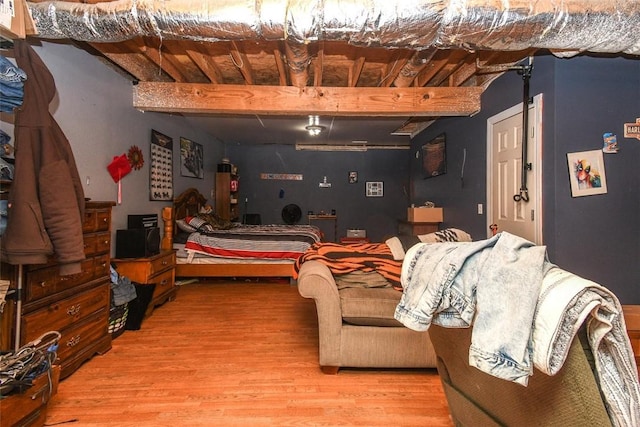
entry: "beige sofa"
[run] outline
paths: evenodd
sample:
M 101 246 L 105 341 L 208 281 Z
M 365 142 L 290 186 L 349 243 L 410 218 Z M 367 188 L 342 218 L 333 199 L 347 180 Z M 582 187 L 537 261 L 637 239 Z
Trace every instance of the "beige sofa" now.
M 437 366 L 435 353 L 428 333 L 412 331 L 394 319 L 393 315 L 402 293 L 391 288 L 363 288 L 355 287 L 338 290 L 335 280 L 327 266 L 317 261 L 306 261 L 300 268 L 298 280 L 298 289 L 301 296 L 314 299 L 317 311 L 319 332 L 319 363 L 323 373 L 334 374 L 342 367 L 383 368 L 433 368 Z

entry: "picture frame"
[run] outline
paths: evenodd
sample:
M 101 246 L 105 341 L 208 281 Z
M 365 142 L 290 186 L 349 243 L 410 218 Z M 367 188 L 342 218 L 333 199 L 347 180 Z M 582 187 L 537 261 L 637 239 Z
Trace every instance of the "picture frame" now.
M 348 174 L 348 180 L 349 184 L 354 184 L 358 182 L 358 172 L 356 171 L 350 171 Z
M 602 150 L 593 150 L 580 152 L 567 153 L 567 160 L 571 191 L 572 197 L 577 197 L 602 194 L 607 194 L 607 186 L 604 163 L 604 159 Z
M 183 137 L 180 137 L 180 164 L 181 176 L 203 179 L 204 178 L 203 157 L 203 149 L 202 145 Z
M 446 153 L 446 135 L 443 133 L 422 145 L 421 149 L 422 157 L 422 166 L 425 179 L 434 177 L 446 174 L 447 170 Z
M 379 181 L 375 182 L 366 182 L 366 197 L 383 197 L 384 195 L 384 186 L 383 182 Z
M 173 200 L 173 140 L 172 138 L 152 129 L 151 133 L 150 156 L 150 169 L 149 200 L 154 201 L 162 201 Z

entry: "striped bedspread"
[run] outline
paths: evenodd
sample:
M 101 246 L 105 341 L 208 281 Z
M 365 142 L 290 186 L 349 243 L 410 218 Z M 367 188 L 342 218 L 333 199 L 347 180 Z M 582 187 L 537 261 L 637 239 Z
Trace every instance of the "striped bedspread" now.
M 216 230 L 205 233 L 199 232 L 191 233 L 185 244 L 185 249 L 194 252 L 220 258 L 251 259 L 284 259 L 295 260 L 315 243 L 321 240 L 321 231 L 317 226 L 303 225 L 243 225 L 224 230 Z
M 334 275 L 346 274 L 358 271 L 367 272 L 377 272 L 390 282 L 395 287 L 399 287 L 402 264 L 402 260 L 395 260 L 393 255 L 388 245 L 383 243 L 342 244 L 330 243 L 318 243 L 313 246 L 296 261 L 294 268 L 294 278 L 296 278 L 301 265 L 306 261 L 315 260 L 326 264 Z

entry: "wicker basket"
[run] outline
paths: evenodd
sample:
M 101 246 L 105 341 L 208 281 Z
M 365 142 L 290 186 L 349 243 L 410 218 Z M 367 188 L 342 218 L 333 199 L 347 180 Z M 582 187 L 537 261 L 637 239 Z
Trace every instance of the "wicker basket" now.
M 124 332 L 127 318 L 128 314 L 128 303 L 117 306 L 111 307 L 110 312 L 109 324 L 108 331 L 112 335 L 112 339 L 116 338 Z

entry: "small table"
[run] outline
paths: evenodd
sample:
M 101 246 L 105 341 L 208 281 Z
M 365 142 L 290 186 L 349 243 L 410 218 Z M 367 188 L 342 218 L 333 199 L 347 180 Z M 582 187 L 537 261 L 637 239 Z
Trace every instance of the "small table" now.
M 334 232 L 333 239 L 330 241 L 335 242 L 337 239 L 337 215 L 315 214 L 311 214 L 309 215 L 308 216 L 308 224 L 311 225 L 313 220 L 314 221 L 318 221 L 325 220 L 334 221 Z
M 399 234 L 404 235 L 420 235 L 432 233 L 438 231 L 440 223 L 436 222 L 413 222 L 405 220 L 399 220 L 398 225 L 398 230 Z

